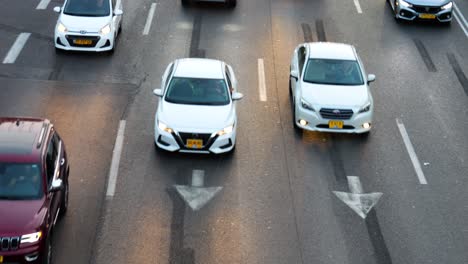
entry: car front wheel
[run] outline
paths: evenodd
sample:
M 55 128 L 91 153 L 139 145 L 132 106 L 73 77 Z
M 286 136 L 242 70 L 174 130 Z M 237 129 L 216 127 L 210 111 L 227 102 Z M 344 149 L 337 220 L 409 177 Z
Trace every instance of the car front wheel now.
M 191 4 L 191 0 L 181 0 L 181 2 L 183 6 L 187 6 Z
M 237 0 L 227 0 L 227 6 L 230 8 L 234 8 L 236 6 L 237 2 Z

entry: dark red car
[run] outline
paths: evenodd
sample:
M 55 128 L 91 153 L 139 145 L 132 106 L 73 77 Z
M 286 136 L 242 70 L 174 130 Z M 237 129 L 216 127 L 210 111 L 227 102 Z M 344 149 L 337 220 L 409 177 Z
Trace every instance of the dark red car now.
M 51 242 L 53 229 L 58 218 L 66 212 L 68 205 L 68 199 L 69 187 L 68 183 L 69 167 L 64 144 L 50 120 L 33 118 L 18 118 L 0 118 L 0 264 L 35 263 L 47 264 L 51 263 L 52 249 Z

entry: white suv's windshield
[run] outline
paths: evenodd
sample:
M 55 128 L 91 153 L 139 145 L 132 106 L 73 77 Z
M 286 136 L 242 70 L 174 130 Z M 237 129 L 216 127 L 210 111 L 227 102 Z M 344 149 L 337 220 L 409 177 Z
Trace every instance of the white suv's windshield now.
M 181 104 L 208 105 L 226 105 L 230 103 L 229 95 L 226 83 L 223 79 L 210 79 L 188 78 L 174 77 L 170 82 L 165 99 L 167 102 Z
M 303 80 L 306 82 L 319 84 L 342 85 L 360 85 L 364 84 L 362 74 L 359 65 L 357 61 L 347 60 L 318 59 L 317 59 L 309 59 L 305 71 Z
M 38 164 L 16 163 L 0 163 L 0 200 L 24 200 L 37 199 L 42 197 L 42 184 L 40 167 Z
M 64 14 L 68 15 L 77 16 L 87 16 L 94 17 L 109 16 L 111 11 L 109 0 L 68 0 L 64 8 Z

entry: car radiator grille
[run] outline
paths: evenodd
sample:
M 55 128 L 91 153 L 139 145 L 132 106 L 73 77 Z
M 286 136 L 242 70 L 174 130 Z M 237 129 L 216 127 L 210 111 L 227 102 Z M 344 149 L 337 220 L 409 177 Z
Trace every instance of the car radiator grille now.
M 320 111 L 322 118 L 327 119 L 345 120 L 349 120 L 352 116 L 353 114 L 353 110 L 349 109 L 336 109 L 326 108 L 322 108 Z
M 20 242 L 20 238 L 18 237 L 1 237 L 0 240 L 0 251 L 4 251 L 17 250 L 19 246 Z
M 439 12 L 440 12 L 441 8 L 439 7 L 435 7 L 417 6 L 413 6 L 412 9 L 417 12 L 420 13 L 428 13 L 435 14 Z
M 66 35 L 66 38 L 70 45 L 70 46 L 77 47 L 95 47 L 100 38 L 99 36 L 89 36 L 71 35 Z M 74 40 L 91 40 L 91 44 L 75 44 Z

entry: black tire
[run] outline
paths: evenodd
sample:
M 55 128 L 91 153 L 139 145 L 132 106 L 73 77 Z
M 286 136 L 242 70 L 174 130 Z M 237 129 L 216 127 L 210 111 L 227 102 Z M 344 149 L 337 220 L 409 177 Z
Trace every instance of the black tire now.
M 186 6 L 190 5 L 192 1 L 190 0 L 181 0 L 182 6 Z
M 66 216 L 65 215 L 68 209 L 69 199 L 69 187 L 68 178 L 67 181 L 65 183 L 60 209 L 60 217 Z M 67 173 L 68 175 L 68 172 Z
M 52 264 L 52 254 L 53 256 L 52 247 L 52 237 L 51 239 L 52 233 L 49 233 L 49 234 L 45 243 L 45 245 L 42 258 L 42 264 Z
M 64 53 L 64 50 L 63 50 L 59 48 L 55 47 L 55 53 L 58 55 L 60 55 Z
M 227 0 L 227 6 L 230 8 L 234 8 L 236 6 L 237 2 L 237 0 Z

